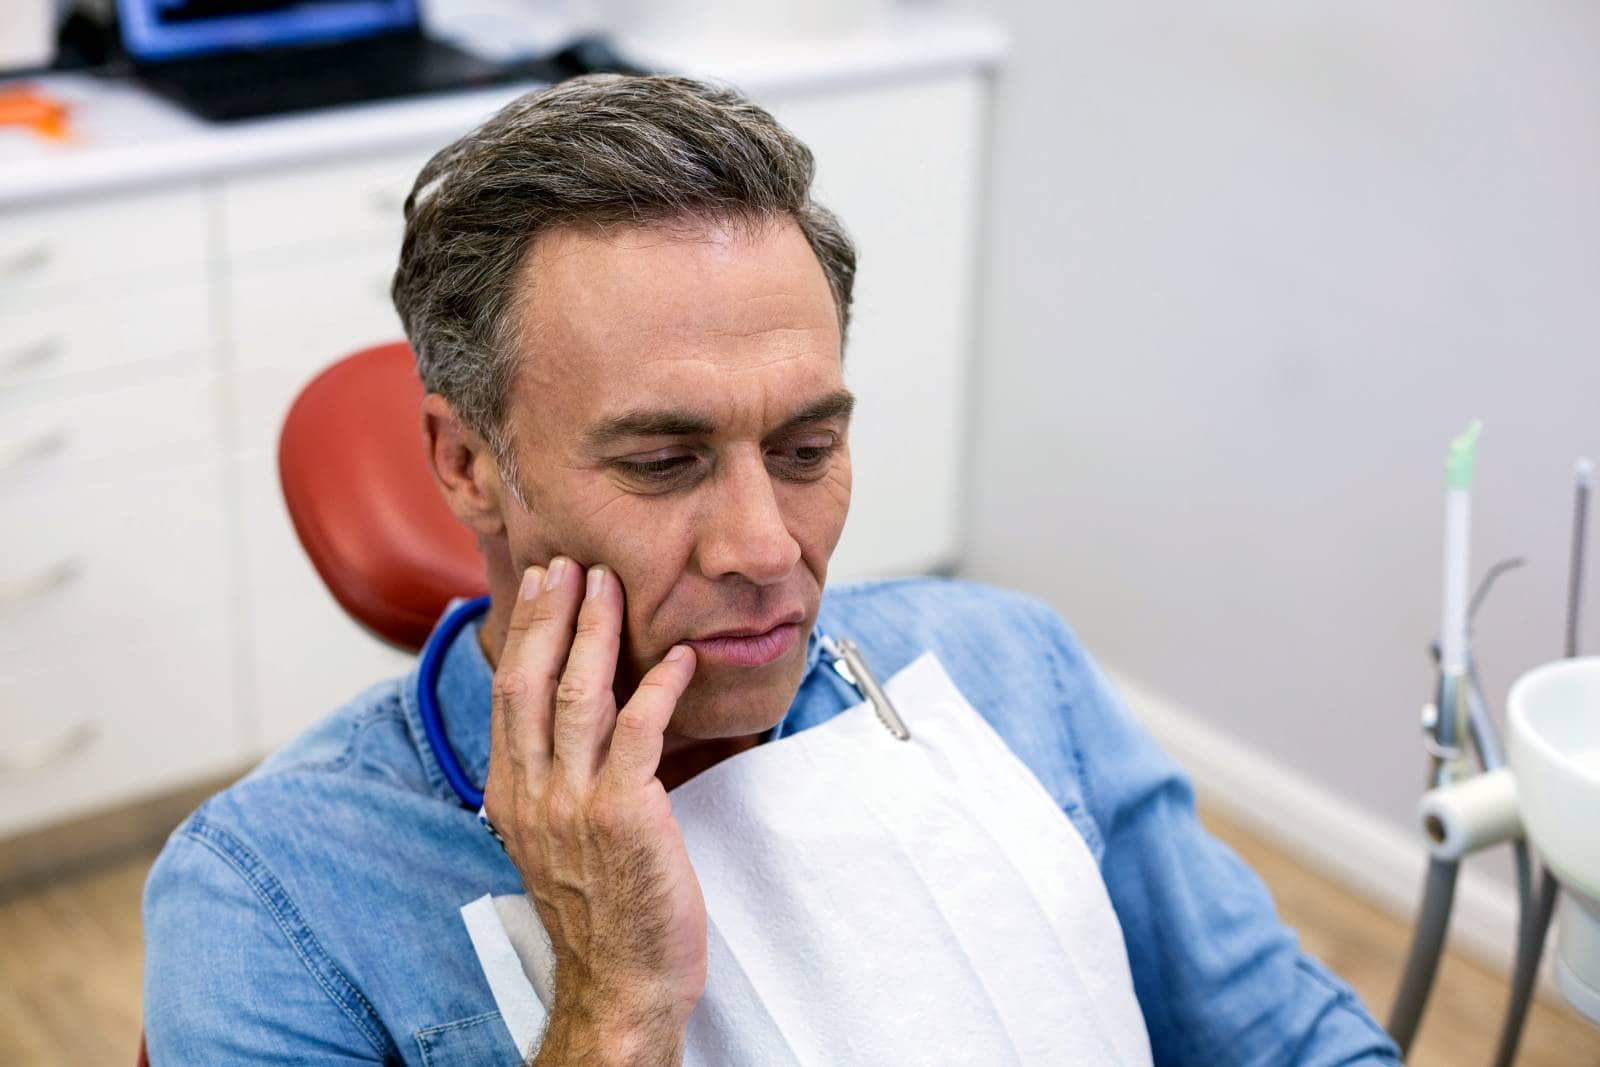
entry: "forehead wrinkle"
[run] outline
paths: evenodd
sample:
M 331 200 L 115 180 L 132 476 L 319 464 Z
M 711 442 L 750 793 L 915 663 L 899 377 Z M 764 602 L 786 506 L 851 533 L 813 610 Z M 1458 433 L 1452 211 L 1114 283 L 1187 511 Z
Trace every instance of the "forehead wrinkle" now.
M 719 327 L 716 332 L 716 336 L 736 339 L 748 339 L 762 336 L 795 334 L 808 335 L 826 332 L 813 325 L 774 325 L 753 327 L 749 329 L 739 329 L 731 327 Z
M 743 250 L 782 228 L 783 219 L 709 222 L 703 219 L 674 220 L 676 225 L 621 226 L 607 232 L 586 227 L 552 230 L 536 239 L 524 264 L 519 295 L 530 320 L 590 351 L 575 356 L 603 357 L 615 346 L 674 342 L 679 334 L 747 339 L 766 333 L 838 333 L 837 312 L 820 266 L 810 248 L 790 250 L 790 256 L 804 259 L 825 297 L 823 318 L 813 320 L 815 294 L 795 291 L 792 277 L 766 269 L 744 274 L 738 292 L 724 292 L 719 304 L 687 298 L 695 271 L 673 270 L 676 280 L 659 277 L 659 266 L 642 273 L 630 267 L 631 253 L 670 247 L 701 247 L 713 250 L 705 265 L 719 290 L 727 287 L 729 267 L 738 263 Z M 538 299 L 540 289 L 566 292 L 563 300 L 550 302 Z M 762 314 L 788 322 L 778 328 L 749 318 Z M 586 258 L 597 253 L 607 269 L 586 269 Z

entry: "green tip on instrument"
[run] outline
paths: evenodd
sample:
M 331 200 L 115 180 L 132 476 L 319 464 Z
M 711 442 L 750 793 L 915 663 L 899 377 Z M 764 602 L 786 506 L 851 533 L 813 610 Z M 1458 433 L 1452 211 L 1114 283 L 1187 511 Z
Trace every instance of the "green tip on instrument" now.
M 1450 489 L 1469 490 L 1472 482 L 1477 446 L 1482 427 L 1481 420 L 1475 420 L 1466 430 L 1452 441 L 1447 462 L 1447 484 Z

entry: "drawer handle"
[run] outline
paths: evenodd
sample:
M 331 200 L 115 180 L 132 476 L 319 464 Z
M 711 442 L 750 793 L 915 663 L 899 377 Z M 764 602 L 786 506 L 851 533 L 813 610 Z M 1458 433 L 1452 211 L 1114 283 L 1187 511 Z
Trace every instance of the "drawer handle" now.
M 69 585 L 79 577 L 82 569 L 77 559 L 67 558 L 38 574 L 9 583 L 0 584 L 0 607 L 20 604 L 48 594 Z
M 58 428 L 44 432 L 32 438 L 8 446 L 0 445 L 0 473 L 19 468 L 27 464 L 40 462 L 64 450 L 69 442 L 66 431 Z
M 50 249 L 47 244 L 40 242 L 25 249 L 8 259 L 0 260 L 0 276 L 10 276 L 23 274 L 40 269 L 50 261 Z
M 32 344 L 16 349 L 0 358 L 0 377 L 7 379 L 19 376 L 25 372 L 49 364 L 61 356 L 62 347 L 58 338 L 45 338 Z
M 0 773 L 15 774 L 45 769 L 87 749 L 99 736 L 99 726 L 95 723 L 86 719 L 55 737 L 14 748 L 9 751 L 0 750 Z

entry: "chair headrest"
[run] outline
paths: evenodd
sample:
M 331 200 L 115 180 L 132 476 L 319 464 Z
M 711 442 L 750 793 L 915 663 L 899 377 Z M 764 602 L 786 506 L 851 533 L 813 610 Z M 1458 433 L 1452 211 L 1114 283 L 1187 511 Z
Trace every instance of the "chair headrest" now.
M 419 430 L 419 412 L 423 391 L 408 344 L 397 342 L 361 350 L 334 363 L 305 386 L 288 412 L 280 437 L 278 457 L 281 482 L 292 523 L 317 572 L 340 605 L 361 624 L 390 643 L 412 650 L 420 649 L 451 598 L 487 593 L 484 564 L 472 532 L 457 520 L 443 500 L 429 468 Z

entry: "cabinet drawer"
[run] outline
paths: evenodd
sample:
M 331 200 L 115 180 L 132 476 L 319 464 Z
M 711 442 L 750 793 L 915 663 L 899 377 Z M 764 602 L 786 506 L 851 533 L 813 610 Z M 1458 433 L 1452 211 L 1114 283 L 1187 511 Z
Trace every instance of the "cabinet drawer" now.
M 0 396 L 11 386 L 45 380 L 80 376 L 135 364 L 150 359 L 213 350 L 210 322 L 212 311 L 202 266 L 198 263 L 168 271 L 159 286 L 95 287 L 90 300 L 78 293 L 72 301 L 30 301 L 16 307 L 0 296 Z
M 422 166 L 439 146 L 418 147 L 329 166 L 302 167 L 251 178 L 230 179 L 221 186 L 223 248 L 231 263 L 303 246 L 371 239 L 384 243 L 397 255 L 403 230 L 403 202 Z
M 9 494 L 70 475 L 87 489 L 143 460 L 209 454 L 219 449 L 221 441 L 221 387 L 219 377 L 198 354 L 159 362 L 128 384 L 92 390 L 66 388 L 62 383 L 45 382 L 0 389 L 0 489 Z
M 221 471 L 215 462 L 202 462 L 114 479 L 88 489 L 81 481 L 49 479 L 24 491 L 0 493 L 0 538 L 6 546 L 0 557 L 0 655 L 26 650 L 45 651 L 105 641 L 127 640 L 176 620 L 213 612 L 228 583 Z
M 159 271 L 176 271 L 205 262 L 207 214 L 204 190 L 197 186 L 176 191 L 89 201 L 41 209 L 25 208 L 0 214 L 0 314 L 4 315 L 67 286 L 142 272 L 148 277 Z
M 146 625 L 89 640 L 78 637 L 26 656 L 0 656 L 0 795 L 0 835 L 13 833 L 232 770 L 248 758 L 237 707 L 233 645 L 218 601 L 177 626 L 162 628 Z

